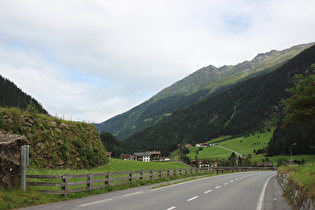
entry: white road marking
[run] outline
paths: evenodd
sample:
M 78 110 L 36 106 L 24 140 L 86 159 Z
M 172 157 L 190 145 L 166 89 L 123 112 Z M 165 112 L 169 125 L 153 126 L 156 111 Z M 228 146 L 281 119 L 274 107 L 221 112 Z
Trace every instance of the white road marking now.
M 270 179 L 274 176 L 276 176 L 274 175 L 270 177 L 269 177 L 267 181 L 265 183 L 260 195 L 256 210 L 261 210 L 262 208 L 264 198 L 267 185 Z
M 234 182 L 234 180 L 229 181 L 232 182 Z
M 203 193 L 205 193 L 206 194 L 212 191 L 213 190 L 209 190 Z
M 236 182 L 238 179 L 235 179 Z
M 171 207 L 165 210 L 171 210 L 176 209 L 176 206 L 172 206 L 174 207 Z
M 221 187 L 222 186 L 219 186 L 215 187 L 215 189 L 217 189 Z
M 81 205 L 81 207 L 90 206 L 88 205 L 93 205 L 105 202 L 113 200 L 111 199 L 104 199 L 106 200 L 102 200 L 98 201 L 85 204 Z
M 224 185 L 227 185 L 229 183 L 224 183 Z
M 123 197 L 126 197 L 135 195 L 143 193 L 143 191 L 138 191 L 140 192 L 137 192 L 129 194 L 123 195 Z
M 195 196 L 187 200 L 189 202 L 193 200 L 198 198 L 200 196 Z

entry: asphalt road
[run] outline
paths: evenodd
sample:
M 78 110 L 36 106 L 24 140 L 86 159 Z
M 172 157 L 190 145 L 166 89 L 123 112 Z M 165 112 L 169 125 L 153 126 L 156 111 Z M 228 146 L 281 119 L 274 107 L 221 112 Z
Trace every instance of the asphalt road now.
M 278 209 L 290 209 L 284 198 L 281 197 L 282 191 L 275 179 L 276 171 L 258 171 L 256 172 L 248 172 L 236 173 L 204 178 L 150 190 L 153 186 L 146 186 L 119 191 L 68 201 L 52 204 L 34 207 L 25 209 L 86 209 L 99 210 L 97 209 L 120 210 L 125 209 L 132 210 L 151 209 L 149 210 L 196 209 L 212 209 L 255 210 L 267 209 L 265 210 Z

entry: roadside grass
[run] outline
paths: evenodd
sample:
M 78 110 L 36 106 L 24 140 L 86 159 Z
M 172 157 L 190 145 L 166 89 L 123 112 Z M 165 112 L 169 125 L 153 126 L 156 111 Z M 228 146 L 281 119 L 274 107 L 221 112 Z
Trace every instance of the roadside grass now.
M 283 174 L 289 174 L 289 180 L 295 185 L 302 189 L 303 193 L 305 193 L 306 198 L 311 198 L 314 202 L 315 198 L 315 163 L 307 163 L 309 164 L 301 165 L 291 165 L 287 166 L 279 167 L 278 171 Z
M 28 168 L 27 170 L 27 174 L 34 175 L 38 174 L 39 175 L 59 175 L 68 174 L 75 175 L 91 173 L 100 173 L 111 172 L 132 171 L 145 170 L 149 170 L 154 169 L 152 170 L 163 169 L 186 168 L 188 167 L 180 163 L 174 161 L 168 162 L 148 162 L 134 161 L 130 161 L 118 159 L 110 159 L 108 163 L 95 168 L 78 170 L 66 168 L 67 169 L 57 168 L 52 169 L 40 168 Z

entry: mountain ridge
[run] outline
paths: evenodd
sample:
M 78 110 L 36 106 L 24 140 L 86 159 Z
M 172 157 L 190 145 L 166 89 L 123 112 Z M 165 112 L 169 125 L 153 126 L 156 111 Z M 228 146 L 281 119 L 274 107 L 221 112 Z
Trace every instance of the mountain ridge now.
M 230 136 L 247 135 L 253 132 L 262 132 L 277 124 L 283 114 L 282 110 L 281 99 L 289 97 L 289 95 L 286 89 L 291 88 L 295 83 L 294 74 L 310 74 L 311 65 L 315 63 L 315 46 L 312 46 L 291 59 L 274 71 L 259 77 L 255 77 L 242 82 L 216 95 L 209 96 L 193 104 L 186 108 L 176 111 L 169 117 L 145 129 L 130 136 L 123 141 L 127 150 L 134 151 L 159 150 L 165 155 L 169 155 L 169 152 L 176 149 L 178 144 L 195 143 L 205 142 L 211 139 L 221 136 Z M 307 148 L 311 145 L 304 141 L 304 143 Z
M 235 65 L 226 65 L 219 68 L 212 65 L 202 68 L 192 73 L 184 78 L 165 88 L 143 103 L 133 108 L 126 112 L 116 116 L 99 124 L 94 124 L 101 134 L 101 132 L 109 132 L 116 136 L 120 140 L 125 138 L 150 126 L 164 118 L 169 116 L 174 112 L 200 100 L 205 97 L 213 94 L 214 95 L 244 80 L 261 75 L 265 74 L 272 71 L 305 49 L 313 45 L 313 43 L 305 44 L 297 45 L 281 51 L 273 50 L 266 53 L 260 53 L 250 61 L 245 61 Z

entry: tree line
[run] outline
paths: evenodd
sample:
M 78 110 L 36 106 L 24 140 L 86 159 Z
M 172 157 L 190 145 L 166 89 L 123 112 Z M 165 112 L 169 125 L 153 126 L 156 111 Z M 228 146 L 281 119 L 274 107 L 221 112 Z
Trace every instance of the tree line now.
M 8 108 L 13 107 L 19 108 L 23 110 L 26 110 L 33 107 L 37 110 L 38 113 L 47 114 L 49 113 L 44 109 L 40 103 L 29 95 L 25 93 L 12 82 L 9 80 L 5 78 L 0 75 L 0 107 L 4 107 Z M 31 105 L 30 107 L 28 106 Z

